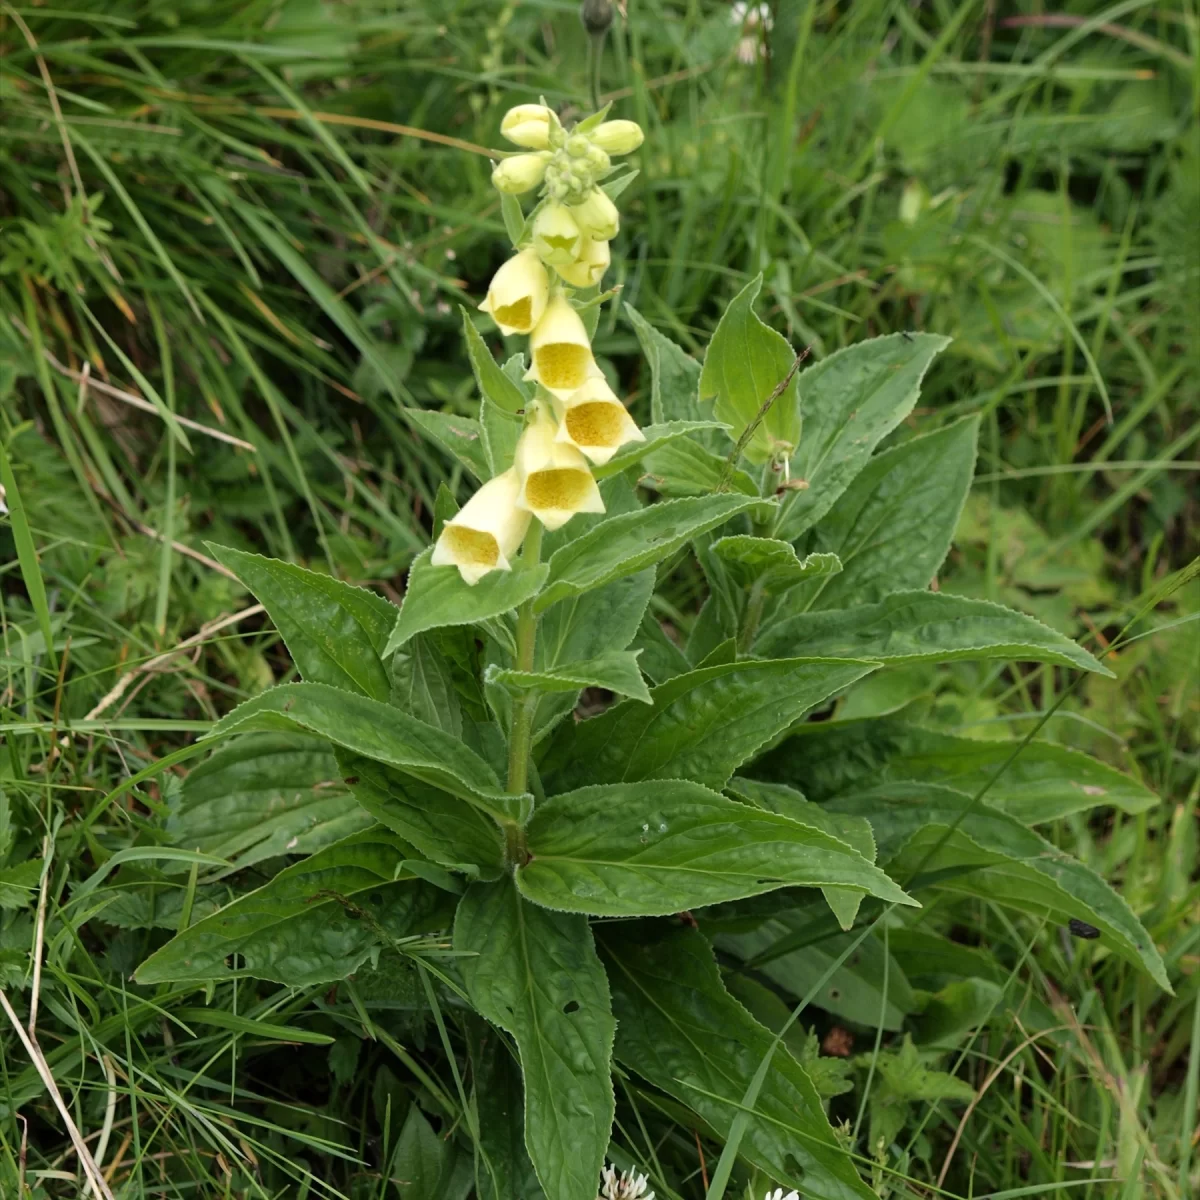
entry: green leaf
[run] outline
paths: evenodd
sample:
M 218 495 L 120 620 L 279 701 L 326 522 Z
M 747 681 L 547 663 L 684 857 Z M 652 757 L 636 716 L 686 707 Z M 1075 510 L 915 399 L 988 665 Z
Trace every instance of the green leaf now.
M 756 501 L 728 495 L 714 495 L 653 504 L 643 509 L 605 519 L 556 551 L 550 559 L 548 580 L 534 606 L 539 612 L 566 597 L 584 592 L 649 567 L 687 544 L 691 539 L 755 505 Z
M 460 904 L 454 928 L 454 949 L 463 956 L 462 971 L 470 1000 L 485 1018 L 511 1033 L 518 1045 L 524 1082 L 526 1147 L 543 1188 L 555 1200 L 595 1200 L 598 1178 L 609 1142 L 614 1110 L 610 1065 L 614 1027 L 608 987 L 585 917 L 549 911 L 524 901 L 509 879 L 471 886 Z
M 466 468 L 475 479 L 481 482 L 492 476 L 480 423 L 469 417 L 432 410 L 409 407 L 401 409 L 406 419 L 423 433 L 434 440 Z
M 986 802 L 1027 824 L 1041 823 L 1108 804 L 1132 814 L 1147 811 L 1159 802 L 1155 794 L 1132 778 L 1082 753 L 1056 744 L 1037 740 L 1026 743 L 1011 763 L 1007 762 L 1019 743 L 965 738 L 919 727 L 897 719 L 806 726 L 754 768 L 765 777 L 789 780 L 818 802 L 885 782 L 912 781 L 942 784 L 972 797 L 987 784 Z M 1003 773 L 992 779 L 1003 765 Z
M 1074 642 L 1029 616 L 990 602 L 925 591 L 898 592 L 878 602 L 838 611 L 800 614 L 774 623 L 758 637 L 754 649 L 758 655 L 796 654 L 874 659 L 883 662 L 937 662 L 961 659 L 996 659 L 1049 662 L 1112 677 L 1112 672 Z
M 499 474 L 509 469 L 514 463 L 516 445 L 524 427 L 523 419 L 500 408 L 485 397 L 481 403 L 481 431 L 486 456 L 489 467 L 489 477 Z M 523 359 L 520 370 L 524 370 Z
M 525 407 L 526 397 L 522 389 L 507 376 L 492 355 L 466 309 L 460 306 L 464 335 L 473 371 L 480 390 L 485 399 L 505 411 L 514 414 L 520 413 Z
M 644 456 L 643 473 L 639 482 L 649 489 L 671 496 L 703 496 L 715 492 L 725 479 L 728 491 L 737 494 L 759 496 L 759 486 L 746 471 L 735 467 L 727 476 L 727 457 L 703 446 L 691 437 L 670 442 Z
M 899 1052 L 884 1051 L 873 1056 L 878 1076 L 878 1086 L 871 1092 L 869 1136 L 871 1145 L 889 1147 L 898 1137 L 909 1119 L 909 1106 L 914 1103 L 931 1104 L 942 1100 L 965 1102 L 974 1099 L 975 1090 L 969 1083 L 950 1074 L 929 1069 L 923 1063 L 910 1035 L 906 1032 Z
M 504 868 L 503 838 L 495 821 L 476 807 L 450 793 L 396 772 L 379 763 L 344 750 L 337 750 L 337 762 L 343 778 L 359 804 L 372 818 L 401 836 L 427 859 L 449 869 L 466 870 L 486 879 L 497 878 Z
M 627 443 L 605 465 L 593 467 L 593 473 L 598 480 L 620 472 L 643 459 L 682 438 L 689 439 L 693 434 L 708 430 L 719 430 L 725 428 L 719 422 L 705 421 L 678 421 L 646 426 L 642 430 L 645 440 Z
M 417 558 L 410 569 L 404 600 L 385 650 L 385 655 L 405 644 L 412 636 L 425 630 L 448 626 L 476 624 L 506 613 L 540 591 L 551 570 L 545 563 L 531 569 L 518 563 L 512 571 L 492 571 L 473 586 L 467 585 L 453 566 L 431 566 L 429 548 Z
M 861 342 L 833 354 L 799 375 L 803 437 L 791 462 L 791 478 L 808 483 L 806 488 L 792 492 L 785 504 L 778 535 L 791 542 L 818 522 L 866 464 L 879 442 L 913 410 L 923 377 L 934 356 L 950 342 L 937 334 L 894 334 Z
M 652 420 L 657 424 L 676 421 L 695 420 L 699 415 L 698 390 L 702 365 L 687 354 L 684 350 L 653 327 L 628 303 L 623 307 L 634 329 L 651 372 L 651 406 Z
M 500 199 L 501 212 L 507 234 L 514 249 L 518 249 L 521 241 L 525 222 L 525 216 L 520 202 L 515 195 L 501 192 Z
M 837 554 L 844 568 L 836 578 L 827 577 L 792 593 L 781 608 L 789 612 L 837 609 L 873 602 L 900 590 L 926 587 L 945 559 L 974 475 L 978 417 L 970 416 L 926 436 L 916 437 L 873 458 L 818 524 L 812 550 Z
M 732 800 L 697 784 L 678 779 L 588 787 L 541 801 L 528 828 L 529 861 L 517 871 L 518 886 L 527 897 L 547 907 L 602 916 L 664 915 L 792 886 L 842 885 L 857 888 L 895 903 L 912 903 L 899 887 L 851 846 L 832 835 L 777 814 Z
M 287 646 L 295 664 L 306 681 L 327 684 L 385 701 L 390 693 L 389 675 L 381 659 L 386 656 L 385 644 L 396 619 L 396 606 L 367 590 L 288 563 L 210 543 L 208 548 L 223 565 L 230 569 L 263 604 Z
M 758 416 L 762 407 L 793 366 L 796 354 L 786 339 L 757 318 L 752 308 L 764 282 L 761 273 L 743 288 L 729 304 L 710 340 L 700 378 L 699 395 L 701 400 L 715 398 L 715 417 L 731 426 L 731 437 L 736 441 Z M 743 452 L 751 462 L 764 463 L 783 447 L 790 454 L 800 443 L 801 419 L 796 379 L 791 380 L 760 422 Z
M 610 651 L 595 658 L 572 663 L 559 667 L 527 672 L 490 665 L 485 674 L 486 682 L 500 684 L 516 692 L 533 689 L 548 693 L 577 693 L 584 688 L 597 687 L 649 704 L 650 694 L 637 663 L 638 652 Z
M 403 644 L 393 655 L 390 702 L 429 725 L 435 726 L 456 737 L 460 737 L 463 729 L 462 714 L 451 667 L 448 661 L 427 635 L 417 635 Z
M 767 1053 L 774 1054 L 741 1143 L 741 1155 L 786 1186 L 801 1186 L 812 1200 L 873 1200 L 874 1193 L 862 1182 L 850 1156 L 839 1146 L 824 1112 L 819 1093 L 785 1045 L 774 1046 L 775 1037 L 726 992 L 707 941 L 694 930 L 615 925 L 603 927 L 601 946 L 613 993 L 613 1009 L 618 1025 L 616 1055 L 624 1067 L 692 1108 L 719 1137 L 725 1137 L 742 1109 L 743 1095 Z
M 321 740 L 287 734 L 251 734 L 222 747 L 188 773 L 177 796 L 172 799 L 165 830 L 172 845 L 232 860 L 239 869 L 282 854 L 309 854 L 362 828 L 369 822 L 345 788 L 329 745 Z
M 971 807 L 972 801 L 956 791 L 933 784 L 896 783 L 852 797 L 839 797 L 830 806 L 869 818 L 890 873 L 912 880 L 911 887 L 929 886 L 955 894 L 976 896 L 1065 925 L 1075 916 L 1100 929 L 1100 944 L 1146 971 L 1166 991 L 1171 986 L 1155 944 L 1125 901 L 1099 875 L 1008 815 L 982 804 Z
M 712 545 L 712 552 L 723 561 L 730 577 L 742 587 L 749 587 L 761 579 L 766 591 L 778 594 L 803 581 L 835 575 L 843 569 L 837 553 L 809 553 L 802 561 L 790 543 L 776 539 L 737 534 L 721 538 Z
M 375 827 L 351 836 L 280 872 L 266 885 L 242 897 L 180 933 L 137 968 L 138 983 L 150 984 L 181 980 L 208 981 L 250 976 L 298 987 L 344 979 L 386 945 L 387 938 L 397 939 L 435 927 L 445 908 L 443 894 L 411 878 L 394 879 L 398 865 L 416 852 L 388 830 Z
M 278 686 L 246 702 L 225 716 L 212 730 L 214 738 L 234 732 L 269 731 L 296 731 L 317 734 L 348 750 L 391 766 L 417 779 L 471 801 L 507 819 L 524 808 L 524 799 L 503 793 L 491 768 L 458 739 L 386 704 L 322 685 L 301 683 Z
M 642 652 L 640 663 L 643 672 L 656 683 L 662 683 L 691 669 L 691 663 L 682 650 L 669 636 L 652 612 L 646 611 L 634 643 Z
M 417 1104 L 413 1103 L 410 1107 L 394 1151 L 389 1174 L 397 1183 L 400 1200 L 432 1200 L 445 1195 L 445 1186 L 449 1179 L 453 1154 L 453 1143 L 444 1141 L 433 1129 Z
M 828 660 L 741 660 L 696 670 L 669 680 L 651 691 L 652 711 L 627 700 L 578 725 L 562 728 L 541 769 L 544 777 L 559 791 L 595 783 L 631 782 L 648 779 L 688 779 L 721 790 L 733 771 L 812 708 L 873 669 L 871 664 Z

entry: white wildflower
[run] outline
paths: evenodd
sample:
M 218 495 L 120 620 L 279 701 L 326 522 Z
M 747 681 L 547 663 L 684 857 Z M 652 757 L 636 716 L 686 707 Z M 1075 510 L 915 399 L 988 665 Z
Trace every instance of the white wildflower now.
M 602 1171 L 602 1187 L 597 1200 L 654 1200 L 655 1193 L 647 1190 L 649 1183 L 647 1177 L 631 1169 L 619 1175 L 614 1167 L 606 1166 Z

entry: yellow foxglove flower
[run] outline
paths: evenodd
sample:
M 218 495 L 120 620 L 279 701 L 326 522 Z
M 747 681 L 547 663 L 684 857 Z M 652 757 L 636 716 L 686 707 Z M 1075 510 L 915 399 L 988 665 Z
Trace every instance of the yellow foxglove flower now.
M 598 284 L 609 267 L 611 259 L 609 243 L 584 237 L 581 241 L 578 259 L 573 263 L 556 267 L 558 274 L 573 287 L 584 288 Z
M 557 427 L 549 413 L 543 410 L 524 431 L 516 449 L 515 467 L 521 479 L 520 490 L 516 503 L 533 514 L 550 530 L 558 529 L 578 512 L 600 513 L 605 510 L 598 487 L 582 454 L 574 446 L 556 442 Z
M 568 207 L 551 199 L 540 208 L 535 217 L 532 228 L 533 245 L 544 262 L 555 266 L 568 265 L 576 260 L 582 236 L 580 229 Z
M 547 106 L 539 104 L 521 104 L 508 110 L 501 122 L 501 132 L 504 137 L 518 146 L 535 150 L 546 150 L 549 146 L 551 129 L 555 120 L 554 114 Z
M 529 334 L 543 316 L 549 297 L 549 275 L 534 249 L 526 249 L 513 256 L 497 271 L 489 285 L 487 296 L 479 309 L 490 314 L 504 335 Z
M 501 160 L 493 170 L 491 180 L 494 187 L 501 192 L 511 194 L 522 194 L 540 185 L 544 177 L 549 156 L 547 152 L 515 155 Z
M 556 441 L 574 446 L 594 464 L 601 465 L 608 462 L 622 445 L 631 441 L 644 441 L 645 437 L 622 403 L 603 378 L 592 378 L 565 400 L 556 402 L 560 417 Z
M 510 469 L 483 484 L 458 513 L 446 523 L 433 551 L 431 562 L 432 566 L 456 566 L 466 584 L 473 586 L 491 570 L 510 571 L 512 558 L 522 543 L 530 522 L 530 512 L 516 505 L 522 483 L 515 469 Z
M 600 372 L 594 360 L 588 335 L 581 319 L 564 295 L 556 293 L 550 300 L 541 319 L 533 331 L 530 342 L 532 363 L 524 378 L 537 382 L 557 397 L 564 400 L 577 390 L 590 378 L 599 376 Z
M 578 227 L 584 235 L 595 240 L 609 240 L 617 235 L 619 228 L 619 214 L 616 206 L 609 196 L 599 187 L 594 187 L 582 203 L 571 207 L 570 213 Z
M 637 123 L 629 120 L 613 120 L 601 123 L 589 136 L 592 143 L 611 155 L 626 155 L 639 148 L 644 139 L 643 131 Z

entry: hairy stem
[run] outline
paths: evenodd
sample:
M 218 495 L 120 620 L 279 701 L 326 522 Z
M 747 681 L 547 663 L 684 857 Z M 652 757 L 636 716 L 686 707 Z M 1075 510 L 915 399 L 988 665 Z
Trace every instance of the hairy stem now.
M 738 639 L 738 652 L 743 655 L 749 654 L 758 632 L 765 604 L 766 594 L 761 577 L 752 586 L 747 602 L 741 630 Z

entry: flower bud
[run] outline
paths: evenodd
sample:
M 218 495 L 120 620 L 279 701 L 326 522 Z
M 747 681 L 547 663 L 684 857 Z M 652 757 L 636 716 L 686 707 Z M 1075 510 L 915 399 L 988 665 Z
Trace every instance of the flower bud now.
M 590 145 L 589 139 L 584 134 L 574 134 L 567 139 L 565 144 L 565 148 L 568 154 L 573 157 L 582 157 L 587 155 Z
M 582 454 L 574 446 L 556 441 L 557 428 L 550 414 L 543 410 L 523 432 L 516 448 L 515 468 L 521 480 L 516 504 L 534 514 L 550 531 L 559 528 L 575 514 L 581 512 L 600 513 L 605 511 L 598 487 Z
M 521 194 L 538 186 L 543 180 L 549 155 L 544 152 L 518 155 L 501 160 L 493 170 L 491 179 L 494 187 L 501 192 L 509 194 Z
M 535 217 L 532 228 L 533 245 L 544 262 L 557 266 L 571 263 L 576 260 L 581 239 L 581 233 L 575 219 L 566 206 L 552 200 L 542 206 Z
M 600 372 L 594 360 L 587 332 L 580 317 L 560 292 L 551 297 L 541 320 L 533 330 L 530 342 L 532 364 L 524 377 L 536 382 L 561 399 L 565 399 L 591 378 L 599 376 Z
M 491 570 L 511 571 L 511 559 L 521 545 L 530 522 L 530 512 L 516 504 L 522 483 L 515 469 L 510 469 L 484 484 L 458 513 L 446 523 L 435 545 L 431 560 L 432 566 L 455 566 L 466 584 L 473 586 Z
M 645 441 L 644 435 L 629 415 L 624 405 L 602 378 L 592 378 L 565 400 L 554 402 L 561 413 L 556 442 L 574 446 L 593 463 L 600 465 L 607 463 L 621 446 L 630 441 Z
M 550 144 L 550 132 L 555 120 L 554 114 L 547 106 L 539 104 L 522 104 L 509 109 L 502 120 L 501 132 L 504 137 L 518 146 L 535 150 L 546 150 Z
M 607 173 L 612 165 L 609 155 L 601 148 L 593 144 L 589 148 L 586 155 L 586 164 L 594 176 L 601 176 Z
M 580 241 L 577 261 L 570 264 L 559 266 L 555 268 L 561 278 L 574 288 L 585 288 L 598 284 L 609 266 L 611 259 L 609 243 L 584 237 Z
M 612 155 L 626 155 L 639 148 L 644 139 L 643 131 L 637 123 L 629 120 L 613 120 L 601 123 L 590 135 L 592 143 Z
M 504 335 L 529 334 L 540 320 L 545 310 L 549 297 L 549 275 L 534 249 L 530 248 L 519 252 L 500 267 L 490 283 L 485 301 L 479 306 L 481 310 L 490 314 Z
M 582 0 L 580 11 L 581 21 L 587 33 L 595 37 L 606 33 L 613 20 L 613 5 L 611 0 Z
M 603 190 L 597 187 L 592 189 L 581 203 L 572 207 L 570 211 L 578 227 L 584 235 L 595 240 L 609 240 L 615 236 L 619 229 L 619 214 L 615 204 Z

